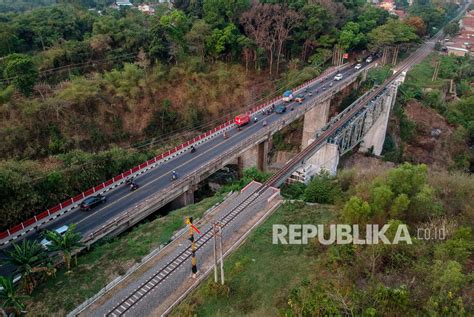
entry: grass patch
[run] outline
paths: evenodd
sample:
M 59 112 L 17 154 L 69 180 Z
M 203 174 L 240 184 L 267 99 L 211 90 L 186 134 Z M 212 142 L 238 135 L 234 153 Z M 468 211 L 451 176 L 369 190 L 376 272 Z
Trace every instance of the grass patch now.
M 246 243 L 228 258 L 225 263 L 226 283 L 224 287 L 213 284 L 213 274 L 183 302 L 173 311 L 173 316 L 240 316 L 244 315 L 263 316 L 276 316 L 286 303 L 288 294 L 288 289 L 317 274 L 313 269 L 317 259 L 314 255 L 316 251 L 314 245 L 272 245 L 272 224 L 310 223 L 314 224 L 326 223 L 335 217 L 331 206 L 309 206 L 302 203 L 285 203 L 264 223 L 251 234 Z
M 175 231 L 183 227 L 185 216 L 201 217 L 206 210 L 223 199 L 224 194 L 217 194 L 214 196 L 206 199 L 196 204 L 171 212 L 165 216 L 140 225 L 129 232 L 115 238 L 98 243 L 88 252 L 78 257 L 78 265 L 74 267 L 72 273 L 67 273 L 62 267 L 57 273 L 56 277 L 44 281 L 32 294 L 27 306 L 30 315 L 50 316 L 65 315 L 85 300 L 95 294 L 108 283 L 118 276 L 125 274 L 128 268 L 158 246 L 168 242 Z

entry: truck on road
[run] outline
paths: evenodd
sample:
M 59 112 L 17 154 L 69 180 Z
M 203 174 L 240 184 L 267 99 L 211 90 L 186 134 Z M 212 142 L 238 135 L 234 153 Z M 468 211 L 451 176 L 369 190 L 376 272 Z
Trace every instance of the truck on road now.
M 234 121 L 237 126 L 240 127 L 249 123 L 250 121 L 250 116 L 247 114 L 242 114 L 237 116 L 236 116 Z

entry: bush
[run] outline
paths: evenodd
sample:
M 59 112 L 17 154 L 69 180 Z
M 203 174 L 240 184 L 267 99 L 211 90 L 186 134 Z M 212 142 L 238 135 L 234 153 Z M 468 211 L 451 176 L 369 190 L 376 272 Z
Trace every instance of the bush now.
M 295 183 L 288 185 L 286 184 L 282 186 L 281 190 L 281 194 L 284 198 L 291 199 L 295 199 L 299 200 L 304 199 L 304 195 L 306 187 L 303 183 Z
M 341 190 L 339 185 L 338 185 L 333 177 L 331 177 L 327 171 L 322 171 L 319 175 L 315 176 L 308 185 L 304 193 L 304 200 L 308 202 L 327 204 L 333 204 L 341 195 Z

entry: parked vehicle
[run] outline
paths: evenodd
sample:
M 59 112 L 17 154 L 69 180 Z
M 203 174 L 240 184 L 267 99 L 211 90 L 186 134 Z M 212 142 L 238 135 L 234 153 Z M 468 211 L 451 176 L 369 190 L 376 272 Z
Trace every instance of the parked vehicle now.
M 304 95 L 301 94 L 296 96 L 295 101 L 299 103 L 303 102 L 305 98 Z
M 355 69 L 357 70 L 361 69 L 362 65 L 359 63 L 355 65 Z
M 54 231 L 61 235 L 64 235 L 66 231 L 67 231 L 69 227 L 68 225 L 64 225 L 51 231 Z M 52 243 L 51 242 L 51 241 L 45 238 L 39 243 L 45 248 Z
M 334 80 L 338 81 L 342 79 L 343 77 L 344 76 L 340 73 L 338 74 L 334 77 Z
M 286 106 L 284 105 L 278 105 L 275 110 L 275 112 L 281 114 L 286 112 Z
M 293 99 L 293 94 L 291 90 L 288 90 L 284 92 L 283 97 L 283 101 L 288 102 L 292 101 Z
M 250 121 L 250 116 L 246 114 L 242 114 L 237 116 L 236 116 L 234 121 L 237 126 L 240 127 L 249 123 Z
M 83 200 L 81 204 L 80 203 L 80 208 L 83 210 L 91 210 L 91 209 L 99 204 L 104 203 L 107 201 L 106 197 L 99 194 L 99 195 L 89 197 Z
M 370 57 L 367 57 L 366 61 L 367 63 L 371 63 L 373 59 L 372 60 L 372 56 L 368 56 Z

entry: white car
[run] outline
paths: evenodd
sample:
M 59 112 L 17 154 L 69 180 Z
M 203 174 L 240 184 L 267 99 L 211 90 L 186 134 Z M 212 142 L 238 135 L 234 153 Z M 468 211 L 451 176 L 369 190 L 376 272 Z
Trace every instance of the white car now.
M 62 235 L 67 231 L 69 227 L 66 225 L 63 226 L 58 228 L 52 230 Z M 40 242 L 45 248 L 49 245 L 52 244 L 50 243 L 52 242 L 45 238 Z
M 338 81 L 342 79 L 343 77 L 343 75 L 339 73 L 340 74 L 337 74 L 334 78 L 334 80 Z
M 367 63 L 371 63 L 373 59 L 372 58 L 370 55 L 366 60 Z
M 357 65 L 356 63 L 355 69 L 357 70 L 361 69 L 362 66 L 359 62 Z

